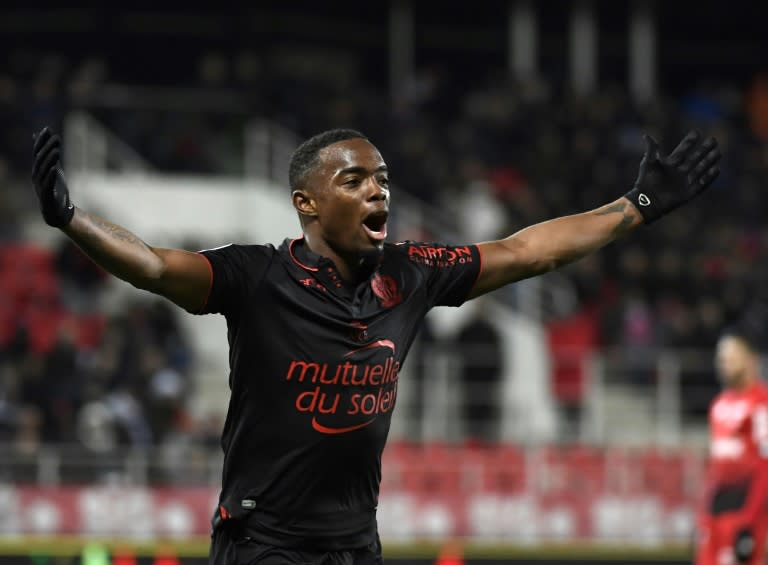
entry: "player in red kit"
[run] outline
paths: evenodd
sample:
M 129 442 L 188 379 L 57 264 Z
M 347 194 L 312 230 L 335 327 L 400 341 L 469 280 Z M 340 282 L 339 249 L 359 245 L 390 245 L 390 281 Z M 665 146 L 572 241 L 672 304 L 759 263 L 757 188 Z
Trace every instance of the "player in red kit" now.
M 696 565 L 727 565 L 739 563 L 764 564 L 766 534 L 768 530 L 768 388 L 760 379 L 758 354 L 751 340 L 742 333 L 733 331 L 724 334 L 717 344 L 716 361 L 717 369 L 725 388 L 712 403 L 709 414 L 710 432 L 710 460 L 705 501 L 700 517 Z

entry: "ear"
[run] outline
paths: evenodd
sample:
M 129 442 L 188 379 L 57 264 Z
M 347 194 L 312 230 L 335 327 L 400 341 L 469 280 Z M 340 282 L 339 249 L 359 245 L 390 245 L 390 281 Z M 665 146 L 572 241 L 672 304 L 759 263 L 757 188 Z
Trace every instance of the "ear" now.
M 308 191 L 301 189 L 297 189 L 292 192 L 292 202 L 294 207 L 301 215 L 313 217 L 317 216 L 316 200 Z

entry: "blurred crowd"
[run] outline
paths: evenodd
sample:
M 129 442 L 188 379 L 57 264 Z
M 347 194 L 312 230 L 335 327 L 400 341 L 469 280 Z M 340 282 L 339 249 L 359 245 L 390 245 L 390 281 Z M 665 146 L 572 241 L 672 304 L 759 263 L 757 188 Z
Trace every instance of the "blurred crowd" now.
M 124 446 L 146 447 L 165 441 L 176 432 L 189 427 L 186 417 L 186 402 L 192 390 L 189 376 L 192 354 L 170 303 L 159 299 L 128 303 L 115 315 L 106 315 L 103 300 L 106 275 L 92 263 L 68 240 L 63 240 L 59 249 L 53 252 L 29 245 L 5 243 L 0 249 L 3 275 L 0 279 L 3 297 L 2 342 L 0 346 L 0 443 L 14 444 L 20 453 L 34 453 L 44 444 L 80 444 L 96 452 L 105 452 Z
M 392 172 L 396 215 L 398 191 L 406 192 L 453 219 L 463 238 L 473 241 L 499 237 L 550 217 L 587 210 L 616 199 L 632 186 L 644 148 L 643 133 L 654 134 L 668 152 L 691 126 L 718 138 L 723 153 L 722 176 L 700 201 L 563 270 L 578 296 L 578 307 L 547 321 L 553 349 L 622 348 L 634 353 L 625 357 L 631 381 L 647 385 L 655 376 L 647 360 L 664 347 L 710 350 L 720 330 L 749 312 L 761 316 L 768 280 L 768 263 L 759 259 L 768 245 L 768 231 L 761 217 L 768 203 L 761 185 L 768 172 L 768 78 L 757 76 L 751 85 L 694 85 L 688 94 L 636 105 L 623 88 L 608 85 L 589 97 L 577 97 L 547 79 L 518 81 L 491 69 L 470 78 L 438 66 L 423 68 L 392 94 L 383 81 L 365 75 L 356 59 L 332 53 L 283 50 L 269 56 L 247 51 L 202 53 L 194 64 L 168 70 L 161 82 L 210 94 L 234 93 L 237 104 L 205 110 L 180 107 L 96 103 L 110 85 L 150 86 L 157 77 L 135 65 L 128 72 L 100 57 L 15 54 L 0 79 L 0 240 L 17 241 L 22 217 L 36 208 L 27 179 L 32 132 L 46 123 L 60 130 L 68 110 L 87 109 L 159 170 L 235 174 L 243 172 L 243 124 L 254 116 L 267 118 L 303 136 L 333 127 L 356 127 L 368 135 L 381 150 Z M 188 376 L 191 356 L 174 314 L 164 302 L 132 304 L 122 315 L 105 319 L 97 342 L 80 348 L 70 333 L 60 332 L 43 355 L 33 355 L 23 323 L 1 343 L 0 424 L 4 436 L 12 428 L 40 441 L 126 441 L 136 446 L 160 441 L 183 422 L 183 403 L 191 391 Z M 60 249 L 54 264 L 63 287 L 82 290 L 61 293 L 66 307 L 81 312 L 104 281 L 100 273 L 78 280 L 80 257 Z M 710 368 L 698 369 L 690 382 L 710 388 L 690 409 L 700 412 L 717 386 Z M 116 437 L 98 438 L 99 418 L 112 418 Z M 566 381 L 557 393 L 566 404 L 581 401 Z

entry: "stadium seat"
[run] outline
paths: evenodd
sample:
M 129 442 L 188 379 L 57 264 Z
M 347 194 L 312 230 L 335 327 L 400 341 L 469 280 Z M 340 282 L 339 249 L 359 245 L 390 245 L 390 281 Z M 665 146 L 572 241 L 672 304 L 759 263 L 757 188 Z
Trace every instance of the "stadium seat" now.
M 54 257 L 52 252 L 39 246 L 26 244 L 9 244 L 0 246 L 0 269 L 4 272 L 11 270 L 25 269 L 29 271 L 54 273 Z
M 37 354 L 43 354 L 49 351 L 55 343 L 60 330 L 64 329 L 68 324 L 71 329 L 76 329 L 76 321 L 70 314 L 63 310 L 59 309 L 45 309 L 41 310 L 33 310 L 27 314 L 25 318 L 29 328 L 30 349 Z
M 654 450 L 650 450 L 644 453 L 643 469 L 644 473 L 644 487 L 650 493 L 658 495 L 666 501 L 678 501 L 684 497 L 684 463 L 681 457 L 675 453 L 665 453 Z
M 485 474 L 485 489 L 506 494 L 518 493 L 526 489 L 528 485 L 527 469 L 525 452 L 516 445 L 504 444 L 489 453 Z
M 100 314 L 93 314 L 79 317 L 77 321 L 77 344 L 79 348 L 87 349 L 91 349 L 97 346 L 100 342 L 106 326 L 106 317 Z

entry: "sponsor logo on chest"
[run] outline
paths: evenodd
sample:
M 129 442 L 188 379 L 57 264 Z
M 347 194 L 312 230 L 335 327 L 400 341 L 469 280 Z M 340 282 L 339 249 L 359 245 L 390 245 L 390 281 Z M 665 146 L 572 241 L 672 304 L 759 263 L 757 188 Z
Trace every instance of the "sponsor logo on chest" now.
M 284 377 L 285 381 L 294 383 L 298 388 L 293 406 L 298 413 L 312 415 L 310 425 L 316 431 L 323 434 L 341 434 L 353 432 L 372 424 L 378 417 L 392 412 L 396 402 L 400 364 L 395 357 L 395 344 L 388 340 L 376 340 L 345 354 L 343 362 L 331 363 L 300 359 L 291 360 Z

